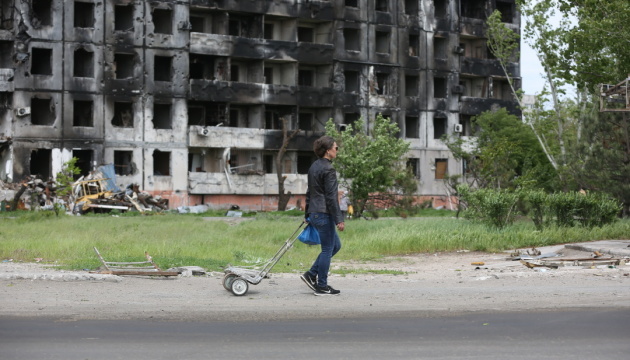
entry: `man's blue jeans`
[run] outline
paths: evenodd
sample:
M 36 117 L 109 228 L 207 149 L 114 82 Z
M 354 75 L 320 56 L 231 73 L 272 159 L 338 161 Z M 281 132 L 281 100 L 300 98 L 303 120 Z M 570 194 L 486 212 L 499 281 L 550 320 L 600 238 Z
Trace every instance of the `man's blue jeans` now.
M 320 253 L 309 271 L 312 275 L 316 275 L 318 279 L 317 285 L 320 287 L 326 287 L 328 274 L 332 257 L 341 249 L 341 243 L 336 230 L 336 225 L 331 215 L 326 213 L 310 213 L 310 222 L 317 230 L 320 236 L 321 244 L 321 253 Z

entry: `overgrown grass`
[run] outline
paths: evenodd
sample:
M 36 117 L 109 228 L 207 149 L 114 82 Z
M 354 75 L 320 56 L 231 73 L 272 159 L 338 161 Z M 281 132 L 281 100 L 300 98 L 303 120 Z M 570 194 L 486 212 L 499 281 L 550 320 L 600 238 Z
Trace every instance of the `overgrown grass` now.
M 42 257 L 44 262 L 56 263 L 70 269 L 96 269 L 100 264 L 92 247 L 97 247 L 107 261 L 139 261 L 146 250 L 162 268 L 196 265 L 219 272 L 225 265 L 251 265 L 269 260 L 295 230 L 302 220 L 301 216 L 292 217 L 275 214 L 261 214 L 237 223 L 220 221 L 208 221 L 199 216 L 185 216 L 172 214 L 134 217 L 88 216 L 77 217 L 65 216 L 57 217 L 34 213 L 13 218 L 0 218 L 0 260 L 29 261 Z M 410 219 L 352 220 L 347 222 L 346 230 L 341 235 L 343 248 L 336 256 L 336 260 L 372 260 L 387 256 L 440 251 L 468 250 L 494 252 L 517 248 L 606 239 L 627 239 L 630 233 L 630 220 L 622 220 L 602 228 L 550 228 L 537 232 L 532 223 L 521 221 L 503 230 L 493 230 L 466 220 L 449 218 L 414 218 Z M 307 246 L 297 242 L 275 267 L 274 272 L 300 271 L 308 267 L 318 254 L 318 247 Z

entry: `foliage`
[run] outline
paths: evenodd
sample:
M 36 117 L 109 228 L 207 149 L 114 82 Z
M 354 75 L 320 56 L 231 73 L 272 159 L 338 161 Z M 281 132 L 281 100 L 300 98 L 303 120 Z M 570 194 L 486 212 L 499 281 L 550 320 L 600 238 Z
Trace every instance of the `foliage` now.
M 333 137 L 340 146 L 340 150 L 334 162 L 336 170 L 339 172 L 342 185 L 349 190 L 350 198 L 355 210 L 356 216 L 360 216 L 368 208 L 383 200 L 385 194 L 392 194 L 386 201 L 400 197 L 409 196 L 412 188 L 415 193 L 416 186 L 410 185 L 410 174 L 405 167 L 404 156 L 409 148 L 409 143 L 397 137 L 399 130 L 397 124 L 379 114 L 373 122 L 372 128 L 361 119 L 348 126 L 345 131 L 341 132 L 337 130 L 333 121 L 329 120 L 326 125 L 326 134 Z
M 594 193 L 587 194 L 576 192 L 570 192 L 566 193 L 555 193 L 550 195 L 548 200 L 550 212 L 555 218 L 557 226 L 564 227 L 574 226 L 577 223 L 585 227 L 589 227 L 602 226 L 614 222 L 621 209 L 619 203 L 604 194 Z
M 519 198 L 518 193 L 511 191 L 496 189 L 480 189 L 472 191 L 467 185 L 460 185 L 458 191 L 462 200 L 466 205 L 468 209 L 464 212 L 464 216 L 473 220 L 478 221 L 495 228 L 502 229 L 510 225 L 515 221 L 517 213 L 517 206 Z
M 545 218 L 548 211 L 548 198 L 547 194 L 543 191 L 539 189 L 533 189 L 535 190 L 525 191 L 523 195 L 523 199 L 525 203 L 526 207 L 525 212 L 527 212 L 537 230 L 540 231 L 542 230 L 545 223 Z
M 57 187 L 56 192 L 58 196 L 68 198 L 72 193 L 72 185 L 75 183 L 74 176 L 80 174 L 80 169 L 76 165 L 78 158 L 74 157 L 62 165 L 62 170 L 56 174 L 56 179 Z
M 510 189 L 525 186 L 552 189 L 555 178 L 555 172 L 548 162 L 535 137 L 517 117 L 508 113 L 506 109 L 502 108 L 496 111 L 486 111 L 473 119 L 479 130 L 475 134 L 475 142 L 471 144 L 457 136 L 443 138 L 455 158 L 466 161 L 468 172 L 466 176 L 471 184 L 481 188 Z

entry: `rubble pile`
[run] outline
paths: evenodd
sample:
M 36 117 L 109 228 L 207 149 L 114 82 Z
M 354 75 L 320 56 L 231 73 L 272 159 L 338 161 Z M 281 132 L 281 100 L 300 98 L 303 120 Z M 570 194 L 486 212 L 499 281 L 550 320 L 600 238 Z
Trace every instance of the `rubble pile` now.
M 67 196 L 59 196 L 57 183 L 51 179 L 45 181 L 36 176 L 30 176 L 21 183 L 8 183 L 0 182 L 0 200 L 2 207 L 1 211 L 22 209 L 33 210 L 37 209 L 44 210 L 63 209 L 74 214 L 80 214 L 88 212 L 108 212 L 113 210 L 126 211 L 138 211 L 142 212 L 153 211 L 157 212 L 168 210 L 168 200 L 140 190 L 138 184 L 131 184 L 121 191 L 115 183 L 115 174 L 111 165 L 103 165 L 88 175 L 80 178 L 73 184 L 71 194 Z

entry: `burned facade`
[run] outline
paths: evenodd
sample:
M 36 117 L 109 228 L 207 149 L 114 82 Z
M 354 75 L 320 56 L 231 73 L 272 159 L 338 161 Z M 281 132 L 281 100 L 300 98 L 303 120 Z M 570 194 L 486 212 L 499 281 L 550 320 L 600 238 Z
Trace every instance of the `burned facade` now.
M 411 143 L 408 162 L 420 180 L 419 195 L 436 197 L 447 193 L 442 179 L 445 174 L 463 174 L 463 164 L 456 162 L 439 138 L 447 132 L 470 136 L 472 116 L 494 107 L 517 108 L 499 63 L 490 56 L 484 36 L 484 20 L 495 8 L 500 10 L 507 25 L 519 32 L 520 24 L 514 0 L 263 0 L 175 0 L 171 1 L 111 0 L 3 0 L 0 9 L 0 180 L 17 183 L 26 176 L 35 174 L 47 179 L 60 171 L 64 163 L 75 156 L 84 175 L 101 164 L 114 164 L 119 187 L 134 183 L 150 193 L 169 199 L 171 207 L 206 203 L 218 207 L 237 204 L 244 209 L 273 209 L 278 198 L 275 155 L 282 142 L 282 118 L 287 119 L 289 128 L 302 130 L 292 139 L 282 166 L 286 177 L 285 187 L 298 197 L 306 192 L 306 171 L 313 160 L 312 141 L 323 133 L 326 121 L 332 118 L 340 128 L 362 117 L 369 123 L 379 112 L 398 123 L 402 137 Z M 509 67 L 518 84 L 519 66 L 517 61 Z

